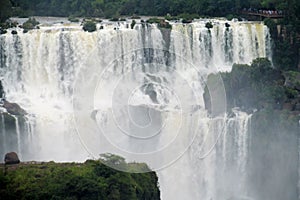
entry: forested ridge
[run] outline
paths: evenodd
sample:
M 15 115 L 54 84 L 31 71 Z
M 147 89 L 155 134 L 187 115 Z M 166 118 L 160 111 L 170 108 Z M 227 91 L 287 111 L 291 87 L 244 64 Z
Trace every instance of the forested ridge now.
M 36 0 L 1 0 L 1 9 L 3 12 L 4 8 L 8 11 L 9 6 L 13 8 L 10 12 L 4 14 L 20 15 L 27 16 L 31 15 L 54 16 L 68 16 L 73 15 L 77 16 L 108 17 L 112 17 L 118 15 L 148 15 L 163 16 L 168 14 L 177 15 L 184 13 L 190 13 L 197 14 L 201 16 L 224 16 L 237 13 L 244 8 L 250 8 L 278 10 L 286 11 L 292 17 L 296 16 L 300 11 L 300 2 L 297 0 L 244 0 L 245 1 L 239 0 L 46 0 L 42 1 Z

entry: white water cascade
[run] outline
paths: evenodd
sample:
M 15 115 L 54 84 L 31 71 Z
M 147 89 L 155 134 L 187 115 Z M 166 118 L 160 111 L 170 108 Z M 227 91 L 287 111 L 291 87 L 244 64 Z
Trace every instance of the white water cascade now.
M 251 116 L 239 111 L 234 111 L 233 118 L 223 115 L 213 118 L 209 117 L 204 105 L 203 95 L 207 74 L 222 71 L 230 71 L 233 63 L 249 63 L 257 57 L 271 57 L 271 48 L 270 37 L 267 27 L 257 22 L 243 22 L 207 19 L 188 24 L 172 23 L 172 30 L 161 30 L 155 25 L 138 23 L 132 30 L 129 22 L 103 22 L 103 29 L 92 33 L 83 32 L 78 24 L 65 25 L 59 24 L 41 26 L 39 30 L 33 30 L 25 34 L 19 29 L 17 35 L 7 34 L 0 36 L 0 73 L 7 99 L 17 103 L 29 113 L 26 117 L 26 125 L 17 135 L 16 144 L 7 144 L 0 147 L 0 152 L 18 151 L 25 160 L 82 161 L 106 152 L 115 153 L 125 157 L 129 161 L 145 162 L 153 169 L 158 170 L 162 199 L 201 199 L 205 200 L 228 199 L 252 199 L 247 187 L 246 165 L 251 134 L 249 130 L 249 125 Z M 204 24 L 210 20 L 214 27 L 208 30 Z M 2 127 L 2 139 L 9 137 Z M 226 22 L 231 27 L 225 27 Z

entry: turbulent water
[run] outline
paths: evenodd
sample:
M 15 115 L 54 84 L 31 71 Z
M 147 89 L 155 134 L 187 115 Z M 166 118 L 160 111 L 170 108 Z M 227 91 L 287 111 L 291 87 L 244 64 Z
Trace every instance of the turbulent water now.
M 162 199 L 202 199 L 206 200 L 225 199 L 261 199 L 259 195 L 249 192 L 247 168 L 249 149 L 251 145 L 251 132 L 250 128 L 251 116 L 236 110 L 231 117 L 221 114 L 217 117 L 211 118 L 205 109 L 203 95 L 207 74 L 230 70 L 233 63 L 250 63 L 255 57 L 271 57 L 271 44 L 268 29 L 262 23 L 217 20 L 198 20 L 191 24 L 173 23 L 172 31 L 167 29 L 160 29 L 155 25 L 137 23 L 132 30 L 129 22 L 103 23 L 103 29 L 92 33 L 83 32 L 78 24 L 43 26 L 38 30 L 33 30 L 25 34 L 18 30 L 18 35 L 7 34 L 0 36 L 0 72 L 7 99 L 20 105 L 29 113 L 24 121 L 15 120 L 16 131 L 3 126 L 4 115 L 2 121 L 0 154 L 10 151 L 18 152 L 22 160 L 82 161 L 88 158 L 98 158 L 99 154 L 107 152 L 119 154 L 129 161 L 146 162 L 153 170 L 158 170 Z M 216 98 L 215 107 L 225 107 L 226 101 L 221 81 L 217 86 L 221 88 L 217 94 L 212 94 L 212 98 Z M 204 24 L 209 21 L 213 22 L 213 28 L 207 29 Z M 226 22 L 231 27 L 225 27 Z

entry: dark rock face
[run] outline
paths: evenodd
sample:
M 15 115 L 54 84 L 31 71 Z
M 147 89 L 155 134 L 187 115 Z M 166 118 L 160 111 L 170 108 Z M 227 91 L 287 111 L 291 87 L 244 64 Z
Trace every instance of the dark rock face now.
M 20 161 L 17 154 L 14 152 L 9 152 L 11 153 L 7 153 L 5 156 L 5 160 L 4 158 L 5 164 L 16 164 L 20 163 Z
M 25 115 L 26 113 L 26 111 L 19 106 L 19 105 L 15 103 L 11 103 L 6 100 L 4 100 L 3 106 L 7 111 L 9 113 L 15 115 Z

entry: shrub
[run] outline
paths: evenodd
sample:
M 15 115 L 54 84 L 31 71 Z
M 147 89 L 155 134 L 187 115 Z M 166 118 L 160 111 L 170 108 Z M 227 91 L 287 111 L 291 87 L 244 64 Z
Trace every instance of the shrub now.
M 154 23 L 160 23 L 161 19 L 155 18 L 149 18 L 146 22 L 151 24 Z
M 24 30 L 23 31 L 24 33 L 28 32 L 28 31 L 33 29 L 37 27 L 36 26 L 40 23 L 34 18 L 30 18 L 25 22 L 24 22 L 22 26 Z
M 28 31 L 29 30 L 34 29 L 34 25 L 30 23 L 24 23 L 22 27 L 23 27 L 23 29 Z
M 213 26 L 211 22 L 207 22 L 205 25 L 206 28 L 208 29 L 213 28 Z
M 226 14 L 226 19 L 230 21 L 234 18 L 234 15 L 232 14 L 228 14 L 227 16 Z
M 131 29 L 133 29 L 136 23 L 136 21 L 134 20 L 132 20 L 131 25 Z
M 92 21 L 88 21 L 84 23 L 83 28 L 84 31 L 92 32 L 96 31 L 96 24 Z
M 159 28 L 164 28 L 171 29 L 172 27 L 170 24 L 163 19 L 153 18 L 151 18 L 146 21 L 146 22 L 151 24 L 153 23 L 157 23 Z
M 270 34 L 271 32 L 272 37 L 276 37 L 277 35 L 277 27 L 276 23 L 273 19 L 267 18 L 264 19 L 264 23 L 270 30 Z
M 41 24 L 34 18 L 30 18 L 24 23 L 30 23 L 34 25 L 35 26 L 39 24 Z

